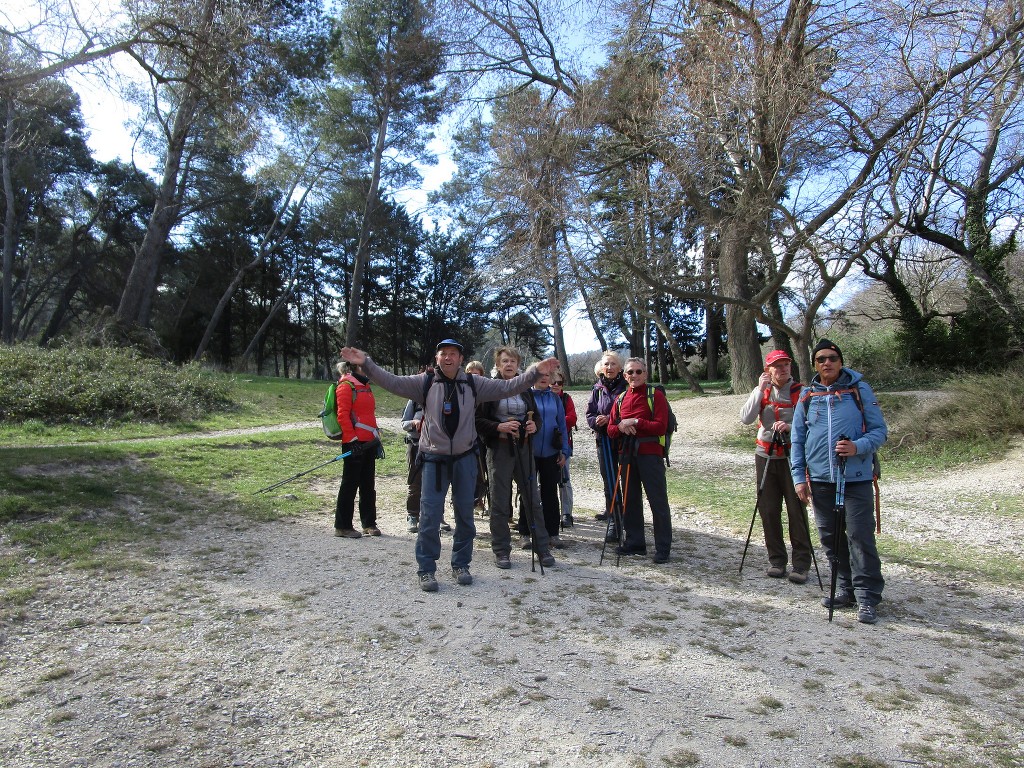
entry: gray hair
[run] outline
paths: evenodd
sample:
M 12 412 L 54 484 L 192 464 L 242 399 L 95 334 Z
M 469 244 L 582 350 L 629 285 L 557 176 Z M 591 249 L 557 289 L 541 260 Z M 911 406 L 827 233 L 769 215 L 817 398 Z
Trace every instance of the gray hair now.
M 602 368 L 606 359 L 612 359 L 616 361 L 620 368 L 624 367 L 622 357 L 616 352 L 612 350 L 606 350 L 601 356 L 595 364 L 594 369 L 595 376 L 600 376 Z
M 631 357 L 625 362 L 624 368 L 629 366 L 630 363 L 635 363 L 640 365 L 642 369 L 646 372 L 647 368 L 646 362 L 642 359 L 637 357 Z

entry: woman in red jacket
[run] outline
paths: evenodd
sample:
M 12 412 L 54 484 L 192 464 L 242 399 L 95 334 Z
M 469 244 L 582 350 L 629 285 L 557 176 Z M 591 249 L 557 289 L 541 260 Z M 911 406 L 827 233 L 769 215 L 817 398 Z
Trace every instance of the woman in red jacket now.
M 615 551 L 620 555 L 643 555 L 647 554 L 641 493 L 642 486 L 652 512 L 655 549 L 653 563 L 660 564 L 669 562 L 672 534 L 670 509 L 667 494 L 666 471 L 660 439 L 667 433 L 669 404 L 661 390 L 647 387 L 647 366 L 641 358 L 629 358 L 623 368 L 629 389 L 614 402 L 608 423 L 608 435 L 621 443 L 619 479 L 619 491 L 624 499 L 624 541 Z
M 343 473 L 336 504 L 335 523 L 335 536 L 347 538 L 360 538 L 362 534 L 353 528 L 354 507 L 357 493 L 359 497 L 359 514 L 364 535 L 381 536 L 376 519 L 375 464 L 380 446 L 375 413 L 375 399 L 367 379 L 351 363 L 341 362 L 337 367 L 340 377 L 336 391 L 337 417 L 341 428 L 344 451 L 351 453 L 343 461 Z

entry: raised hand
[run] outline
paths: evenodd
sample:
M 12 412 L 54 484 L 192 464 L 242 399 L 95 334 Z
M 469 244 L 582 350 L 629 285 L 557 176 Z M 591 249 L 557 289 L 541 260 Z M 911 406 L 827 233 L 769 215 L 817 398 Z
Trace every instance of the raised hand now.
M 351 347 L 345 347 L 340 350 L 340 357 L 353 365 L 362 365 L 366 359 L 366 353 L 359 349 Z

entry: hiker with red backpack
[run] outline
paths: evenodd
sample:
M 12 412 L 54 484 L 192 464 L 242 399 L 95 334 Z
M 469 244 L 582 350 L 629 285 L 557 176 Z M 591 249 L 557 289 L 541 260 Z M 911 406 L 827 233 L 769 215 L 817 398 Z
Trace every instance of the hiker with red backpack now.
M 769 562 L 767 577 L 782 578 L 787 577 L 788 554 L 783 534 L 782 507 L 785 501 L 792 554 L 792 569 L 788 574 L 789 581 L 798 584 L 806 583 L 812 560 L 812 548 L 806 516 L 793 484 L 788 461 L 793 416 L 803 386 L 791 377 L 792 360 L 784 350 L 774 350 L 767 355 L 763 372 L 757 387 L 751 392 L 740 413 L 741 422 L 748 425 L 759 419 L 755 453 L 755 479 L 758 488 L 756 509 L 760 513 Z
M 858 606 L 858 622 L 872 624 L 877 620 L 876 606 L 881 601 L 884 584 L 876 541 L 875 501 L 872 484 L 875 473 L 875 454 L 887 438 L 887 427 L 875 394 L 860 373 L 845 367 L 839 346 L 824 338 L 814 348 L 813 361 L 817 374 L 803 391 L 794 415 L 792 431 L 792 475 L 797 494 L 804 502 L 812 502 L 821 543 L 833 569 L 833 591 L 822 603 L 829 609 Z
M 647 555 L 641 491 L 641 485 L 652 511 L 655 552 L 652 562 L 659 564 L 669 562 L 672 534 L 670 510 L 667 493 L 665 454 L 663 442 L 669 429 L 669 405 L 663 390 L 647 385 L 647 364 L 640 358 L 628 358 L 623 370 L 629 388 L 613 403 L 607 426 L 607 435 L 620 443 L 621 448 L 618 460 L 616 491 L 623 499 L 623 525 L 624 537 L 615 554 L 622 555 Z
M 343 475 L 336 502 L 335 525 L 335 536 L 353 539 L 362 535 L 381 536 L 376 517 L 375 464 L 381 447 L 375 413 L 375 399 L 366 377 L 351 363 L 343 361 L 336 366 L 340 376 L 336 391 L 336 407 L 338 424 L 341 430 L 341 440 L 348 454 L 343 460 Z M 363 534 L 353 528 L 356 495 L 359 499 L 359 513 Z

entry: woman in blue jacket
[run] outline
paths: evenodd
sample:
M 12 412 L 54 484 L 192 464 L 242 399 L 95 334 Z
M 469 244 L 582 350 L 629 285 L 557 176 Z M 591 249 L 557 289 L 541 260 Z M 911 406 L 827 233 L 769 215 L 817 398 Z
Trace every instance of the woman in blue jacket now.
M 794 415 L 792 434 L 792 473 L 797 494 L 805 503 L 812 502 L 821 542 L 832 567 L 837 569 L 837 588 L 833 603 L 827 596 L 822 602 L 827 607 L 858 607 L 858 622 L 873 624 L 876 620 L 876 605 L 881 601 L 884 584 L 876 543 L 872 486 L 874 455 L 887 438 L 887 427 L 874 392 L 859 373 L 844 367 L 841 349 L 828 339 L 823 339 L 814 347 L 813 360 L 817 373 L 802 393 Z M 836 485 L 841 476 L 845 479 L 845 536 L 837 541 L 835 526 Z
M 559 483 L 562 469 L 569 454 L 568 431 L 561 397 L 550 388 L 550 375 L 544 375 L 537 380 L 532 390 L 540 422 L 540 430 L 532 438 L 533 450 L 539 483 L 541 503 L 545 527 L 554 548 L 563 548 L 559 537 L 560 525 Z

